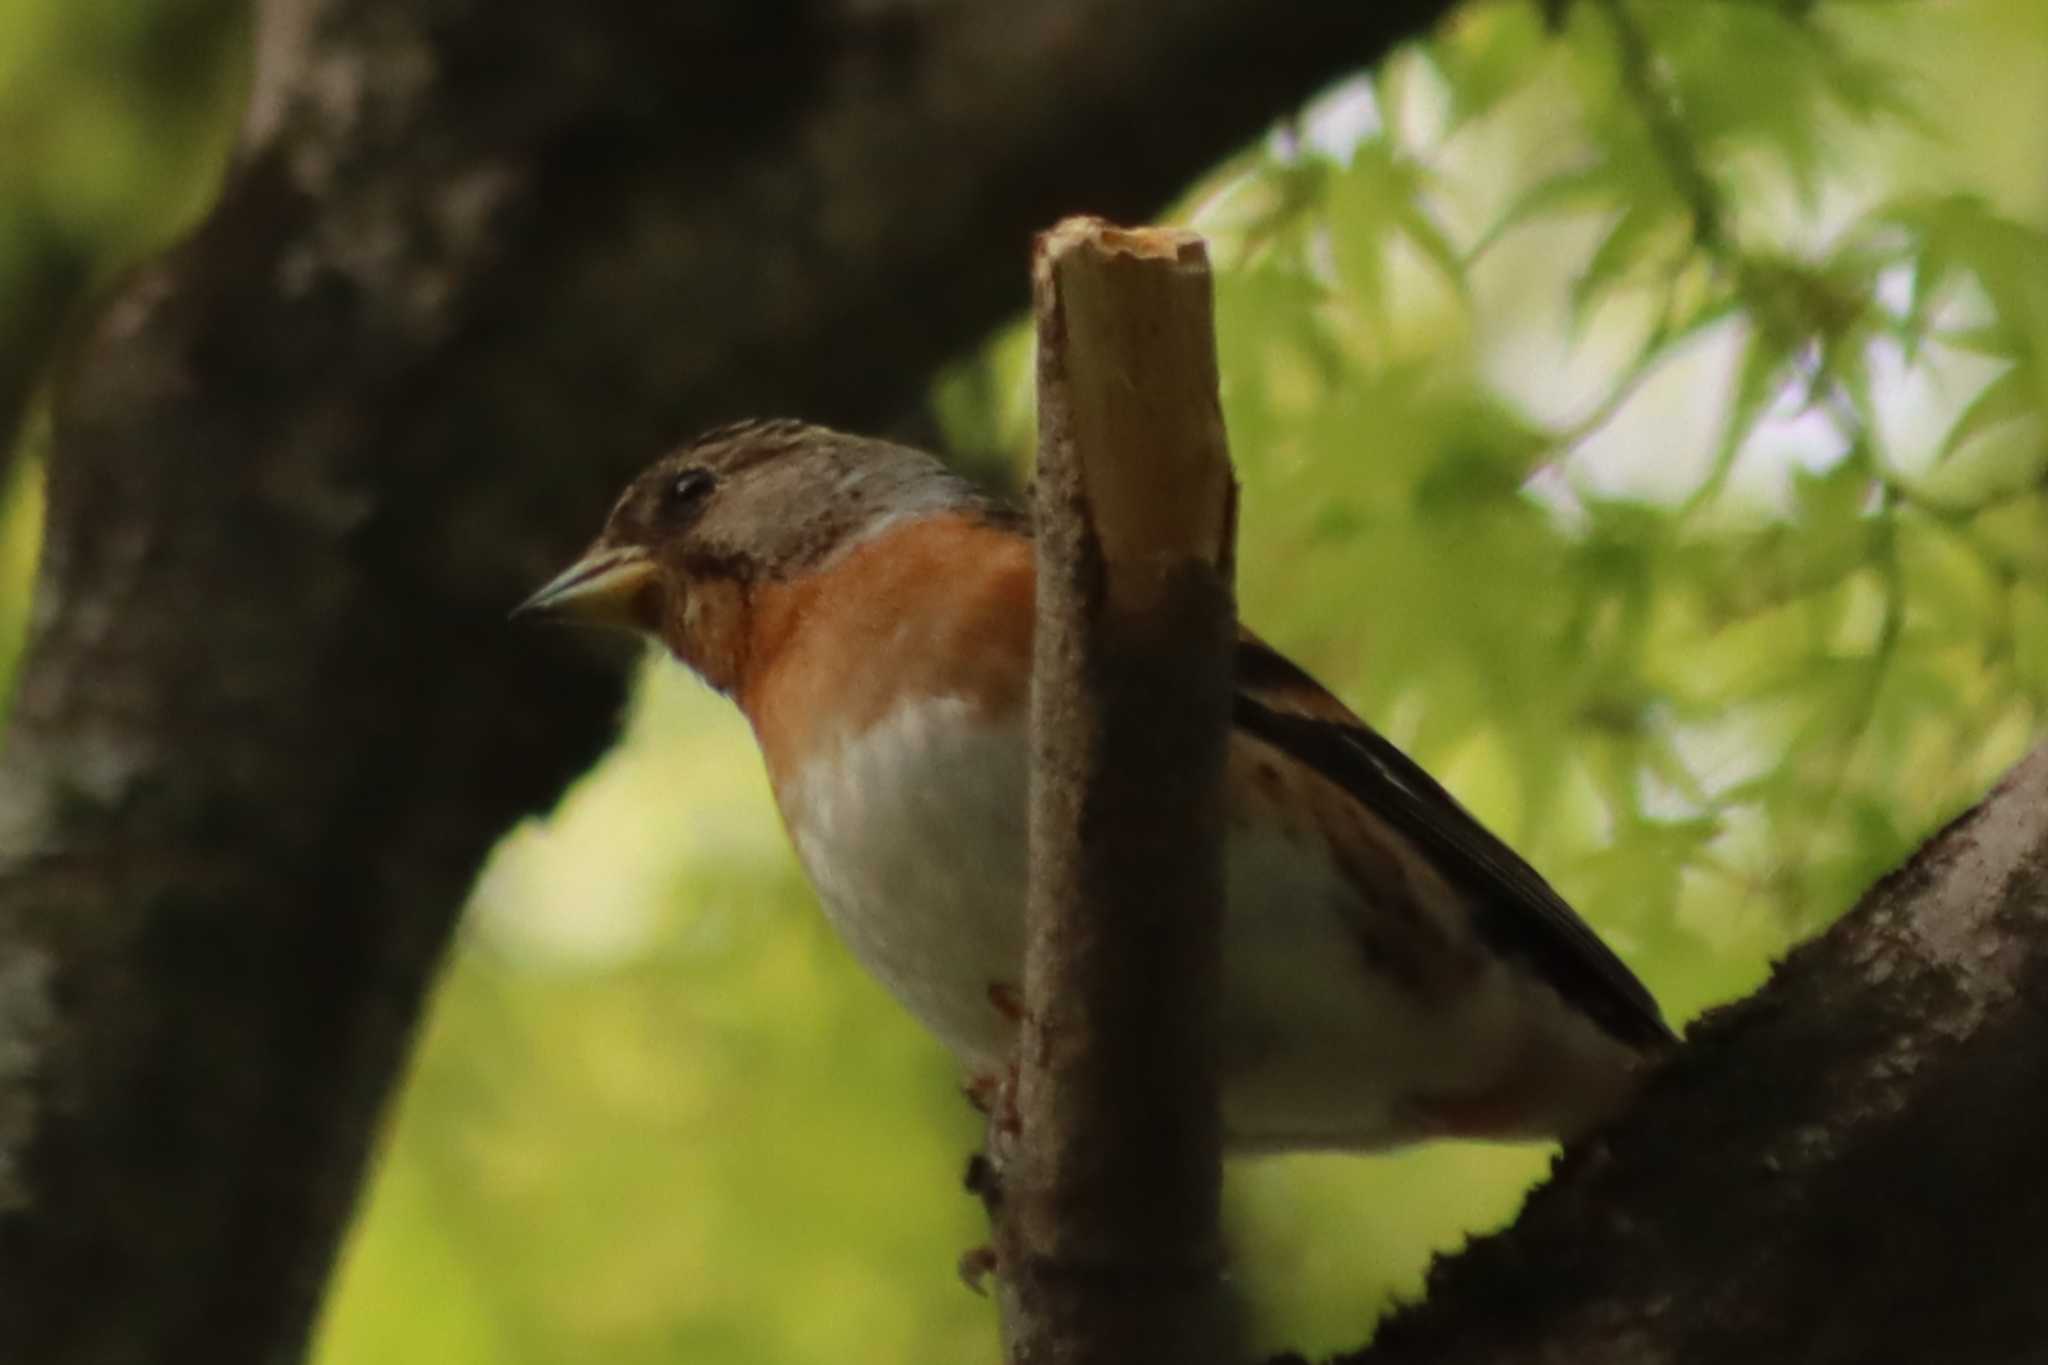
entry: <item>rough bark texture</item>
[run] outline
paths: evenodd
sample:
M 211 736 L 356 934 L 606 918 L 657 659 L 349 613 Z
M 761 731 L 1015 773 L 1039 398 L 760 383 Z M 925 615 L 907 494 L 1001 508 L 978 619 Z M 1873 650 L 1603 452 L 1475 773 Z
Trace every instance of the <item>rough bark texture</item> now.
M 1096 223 L 1066 223 L 1040 241 L 1035 266 L 1038 343 L 1038 622 L 1032 694 L 1031 877 L 1015 1155 L 1005 1161 L 997 1225 L 1006 1348 L 1013 1365 L 1197 1365 L 1236 1359 L 1221 1298 L 1218 1220 L 1221 1146 L 1215 1051 L 1223 900 L 1223 760 L 1230 710 L 1235 613 L 1230 587 L 1234 487 L 1218 403 L 1208 259 L 1192 233 L 1115 231 Z
M 1435 1268 L 1425 1304 L 1393 1317 L 1354 1365 L 1642 1364 L 1662 1361 L 1917 1362 L 1977 1365 L 2048 1357 L 2048 1185 L 2040 1170 L 2048 1144 L 2048 746 L 2020 763 L 1988 798 L 1928 843 L 1830 932 L 1790 954 L 1764 991 L 1697 1024 L 1678 1060 L 1616 1129 L 1571 1151 L 1514 1226 Z
M 1273 116 L 1449 6 L 1221 0 L 1012 0 L 996 5 L 877 0 L 720 0 L 688 5 L 512 0 L 269 0 L 243 149 L 218 209 L 189 243 L 129 278 L 71 362 L 58 398 L 45 560 L 0 786 L 0 1359 L 31 1361 L 284 1361 L 298 1355 L 388 1087 L 464 888 L 497 830 L 548 799 L 606 740 L 618 671 L 561 641 L 503 627 L 503 609 L 566 554 L 628 472 L 681 430 L 734 414 L 785 411 L 870 428 L 909 409 L 934 365 L 1021 302 L 1027 233 L 1073 207 L 1140 215 Z

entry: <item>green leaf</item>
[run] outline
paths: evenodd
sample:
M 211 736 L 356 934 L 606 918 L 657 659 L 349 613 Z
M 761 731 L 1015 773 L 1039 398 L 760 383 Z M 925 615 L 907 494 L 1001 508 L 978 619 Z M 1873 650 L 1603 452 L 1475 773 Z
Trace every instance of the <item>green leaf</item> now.
M 1791 357 L 1768 329 L 1751 323 L 1729 406 L 1708 476 L 1690 501 L 1696 506 L 1716 496 L 1725 481 L 1742 446 L 1778 392 Z
M 1484 231 L 1473 255 L 1531 219 L 1550 214 L 1592 209 L 1612 212 L 1616 206 L 1633 201 L 1637 197 L 1625 178 L 1617 174 L 1614 162 L 1604 159 L 1542 177 L 1519 192 Z
M 1443 40 L 1431 46 L 1427 54 L 1446 84 L 1451 96 L 1451 124 L 1453 128 L 1483 118 L 1508 98 L 1542 76 L 1542 59 L 1552 42 L 1532 7 L 1524 4 L 1499 4 L 1465 11 Z
M 1667 251 L 1671 265 L 1681 259 L 1690 234 L 1682 218 L 1647 205 L 1631 205 L 1622 211 L 1572 285 L 1568 302 L 1575 328 L 1581 324 L 1603 293 L 1623 282 L 1661 246 Z
M 1411 198 L 1396 204 L 1396 221 L 1402 234 L 1437 270 L 1445 282 L 1464 300 L 1469 301 L 1469 287 L 1466 275 L 1464 256 L 1424 207 L 1418 198 Z
M 1998 425 L 2041 414 L 2039 389 L 2027 366 L 2016 364 L 1983 388 L 1959 414 L 1943 441 L 1936 460 L 1939 465 L 1971 440 Z

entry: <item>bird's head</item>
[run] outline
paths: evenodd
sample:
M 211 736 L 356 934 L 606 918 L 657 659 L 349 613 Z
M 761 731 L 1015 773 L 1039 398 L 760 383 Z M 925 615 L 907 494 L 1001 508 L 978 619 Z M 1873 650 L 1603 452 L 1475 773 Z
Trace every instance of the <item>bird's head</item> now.
M 975 493 L 934 458 L 911 448 L 781 419 L 720 428 L 662 457 L 627 486 L 588 550 L 514 611 L 515 616 L 620 627 L 654 636 L 719 687 L 732 681 L 719 675 L 746 629 L 751 598 L 762 585 L 784 582 L 824 565 L 847 548 L 902 520 L 979 501 Z

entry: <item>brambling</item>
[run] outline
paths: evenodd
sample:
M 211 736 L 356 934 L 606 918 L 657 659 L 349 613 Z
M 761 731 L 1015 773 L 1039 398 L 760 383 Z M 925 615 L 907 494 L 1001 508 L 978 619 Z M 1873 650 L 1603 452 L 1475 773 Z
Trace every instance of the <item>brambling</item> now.
M 757 738 L 784 823 L 828 916 L 864 965 L 983 1082 L 1002 1073 L 1016 1032 L 1026 887 L 1027 696 L 1034 624 L 1034 550 L 1028 521 L 917 450 L 780 419 L 724 427 L 661 459 L 626 488 L 590 551 L 527 601 L 520 612 L 620 626 L 649 635 L 742 709 Z M 1225 1135 L 1231 1150 L 1370 1149 L 1447 1136 L 1507 1139 L 1570 1136 L 1612 1115 L 1673 1040 L 1651 995 L 1550 886 L 1416 764 L 1277 651 L 1241 630 L 1226 774 L 1229 825 L 1220 1076 Z

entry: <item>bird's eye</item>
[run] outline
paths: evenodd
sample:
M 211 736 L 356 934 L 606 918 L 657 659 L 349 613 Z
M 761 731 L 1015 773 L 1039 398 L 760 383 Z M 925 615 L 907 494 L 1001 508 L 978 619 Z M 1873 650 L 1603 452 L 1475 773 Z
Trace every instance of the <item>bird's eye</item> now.
M 679 472 L 664 489 L 663 510 L 672 517 L 697 508 L 712 490 L 716 480 L 710 471 L 700 467 L 692 467 Z

